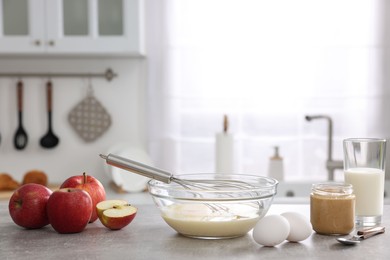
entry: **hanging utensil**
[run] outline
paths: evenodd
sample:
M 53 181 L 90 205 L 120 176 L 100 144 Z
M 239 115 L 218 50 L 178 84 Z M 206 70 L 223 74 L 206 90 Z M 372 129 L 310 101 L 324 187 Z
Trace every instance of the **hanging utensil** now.
M 99 137 L 106 132 L 111 125 L 111 116 L 104 107 L 95 97 L 93 91 L 93 89 L 90 78 L 87 92 L 87 96 L 71 110 L 68 116 L 69 123 L 76 132 L 83 140 L 87 142 L 91 142 L 95 140 Z
M 46 134 L 40 139 L 40 145 L 44 148 L 53 148 L 58 145 L 59 141 L 59 139 L 54 133 L 52 130 L 52 82 L 49 80 L 46 85 L 47 98 L 47 102 L 48 122 L 48 130 Z
M 17 95 L 18 115 L 18 119 L 19 125 L 14 136 L 14 145 L 16 149 L 21 150 L 25 148 L 27 144 L 28 140 L 28 136 L 26 132 L 23 127 L 22 121 L 23 105 L 23 84 L 21 80 L 17 82 Z

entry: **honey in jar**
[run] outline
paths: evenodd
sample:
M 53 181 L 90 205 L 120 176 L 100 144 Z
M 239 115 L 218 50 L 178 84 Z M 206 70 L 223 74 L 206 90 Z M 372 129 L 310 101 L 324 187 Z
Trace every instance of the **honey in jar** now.
M 310 218 L 314 231 L 320 234 L 333 235 L 340 235 L 349 234 L 354 228 L 355 206 L 355 196 L 352 194 L 353 190 L 352 185 L 344 183 L 320 183 L 312 185 L 312 190 L 310 198 Z

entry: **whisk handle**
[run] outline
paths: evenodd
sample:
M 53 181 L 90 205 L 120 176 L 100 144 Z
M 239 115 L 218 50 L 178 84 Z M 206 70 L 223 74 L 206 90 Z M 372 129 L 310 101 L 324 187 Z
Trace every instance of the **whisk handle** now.
M 106 160 L 106 163 L 113 166 L 150 178 L 167 183 L 171 183 L 172 174 L 166 171 L 147 165 L 125 158 L 121 157 L 117 155 L 111 154 L 106 155 L 100 154 L 100 157 Z

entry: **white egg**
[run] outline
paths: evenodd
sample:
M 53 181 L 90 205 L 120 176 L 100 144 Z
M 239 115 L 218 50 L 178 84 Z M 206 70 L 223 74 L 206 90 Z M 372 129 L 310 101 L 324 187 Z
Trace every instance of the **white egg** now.
M 299 213 L 295 212 L 286 212 L 280 215 L 284 217 L 288 220 L 290 227 L 290 232 L 287 238 L 288 241 L 293 242 L 297 242 L 302 241 L 308 238 L 312 233 L 312 228 L 311 224 L 307 218 L 303 215 Z
M 274 246 L 279 244 L 283 242 L 287 237 L 289 233 L 290 229 L 289 223 L 285 217 L 278 215 L 268 215 L 258 221 L 253 230 L 253 237 L 255 241 L 259 244 L 266 246 Z

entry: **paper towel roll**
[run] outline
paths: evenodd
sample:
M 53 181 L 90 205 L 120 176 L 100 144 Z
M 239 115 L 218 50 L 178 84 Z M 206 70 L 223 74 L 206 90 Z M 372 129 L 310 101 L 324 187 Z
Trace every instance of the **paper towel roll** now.
M 216 136 L 216 173 L 234 173 L 234 139 L 233 135 L 225 132 L 221 132 L 223 133 L 217 133 Z

